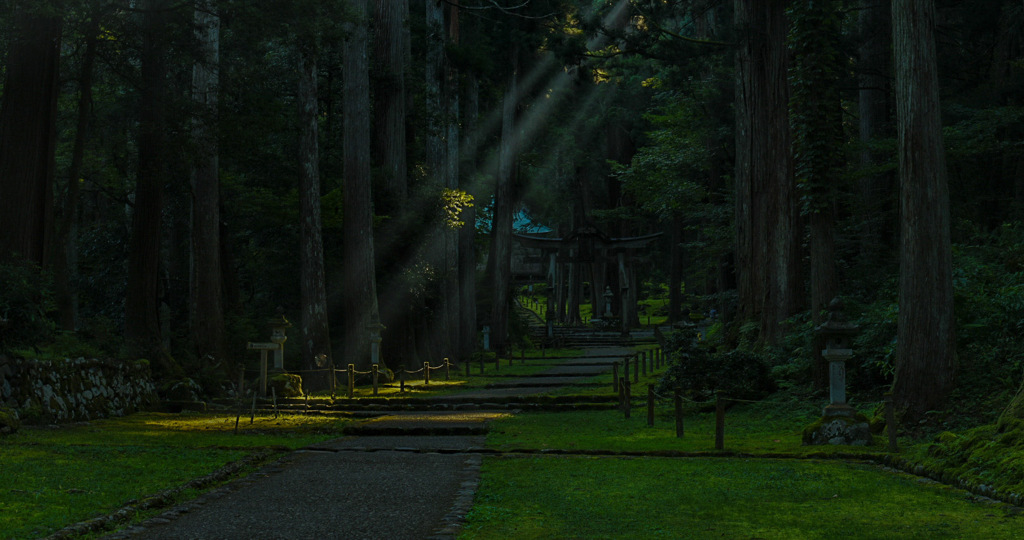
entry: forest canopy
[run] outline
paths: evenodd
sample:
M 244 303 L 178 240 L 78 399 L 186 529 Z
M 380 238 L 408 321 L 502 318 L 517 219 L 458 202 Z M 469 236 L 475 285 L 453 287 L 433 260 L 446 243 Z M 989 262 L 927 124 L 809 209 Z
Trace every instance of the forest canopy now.
M 557 323 L 580 324 L 579 303 L 597 302 L 598 275 L 637 305 L 639 292 L 668 295 L 667 322 L 683 325 L 713 313 L 714 346 L 765 354 L 783 388 L 823 388 L 826 375 L 816 328 L 832 298 L 842 297 L 860 328 L 851 383 L 871 393 L 893 388 L 901 411 L 917 419 L 963 395 L 981 417 L 996 415 L 1020 384 L 1024 347 L 1015 337 L 1024 323 L 1024 4 L 1008 0 L 787 1 L 783 0 L 194 0 L 6 0 L 0 3 L 0 66 L 0 347 L 15 354 L 48 348 L 54 354 L 150 358 L 159 377 L 193 375 L 213 390 L 246 361 L 245 342 L 264 338 L 279 307 L 291 321 L 288 365 L 310 369 L 319 353 L 358 363 L 367 361 L 370 326 L 384 325 L 384 362 L 416 366 L 426 358 L 470 359 L 487 324 L 497 348 L 526 338 L 511 309 L 518 281 L 512 270 L 514 217 L 524 211 L 559 237 L 590 226 L 613 238 L 666 233 L 637 260 L 633 283 L 619 282 L 612 262 L 564 276 L 565 294 L 548 312 Z

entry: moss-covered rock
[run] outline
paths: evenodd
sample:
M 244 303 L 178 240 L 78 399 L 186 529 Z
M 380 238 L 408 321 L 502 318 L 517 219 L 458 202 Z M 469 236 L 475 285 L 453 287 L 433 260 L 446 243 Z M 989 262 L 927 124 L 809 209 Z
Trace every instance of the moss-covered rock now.
M 0 436 L 8 435 L 16 432 L 20 427 L 20 421 L 15 411 L 6 407 L 0 407 Z
M 160 393 L 165 400 L 170 401 L 188 401 L 190 402 L 201 401 L 202 389 L 193 379 L 187 378 L 167 381 L 161 385 Z
M 866 446 L 874 444 L 874 438 L 872 434 L 868 418 L 859 413 L 854 416 L 824 416 L 804 429 L 802 439 L 804 445 L 843 445 Z
M 269 386 L 274 389 L 277 397 L 300 397 L 303 395 L 302 386 L 302 379 L 300 375 L 294 374 L 279 373 L 271 376 L 269 379 Z

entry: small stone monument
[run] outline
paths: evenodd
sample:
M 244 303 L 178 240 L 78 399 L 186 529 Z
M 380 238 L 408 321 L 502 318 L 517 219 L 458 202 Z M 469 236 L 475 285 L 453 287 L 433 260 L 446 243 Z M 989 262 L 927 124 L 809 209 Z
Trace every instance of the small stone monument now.
M 825 349 L 821 351 L 822 356 L 829 364 L 829 390 L 830 402 L 824 409 L 822 418 L 804 430 L 803 441 L 805 445 L 833 444 L 838 445 L 870 445 L 873 441 L 867 418 L 860 414 L 846 402 L 846 376 L 845 363 L 854 356 L 849 342 L 858 330 L 858 325 L 846 321 L 843 302 L 837 296 L 828 306 L 828 320 L 815 329 L 816 333 L 822 336 L 825 342 Z
M 269 320 L 267 323 L 271 330 L 271 336 L 270 341 L 279 345 L 278 349 L 274 351 L 274 371 L 284 371 L 283 361 L 283 357 L 284 344 L 287 339 L 286 332 L 292 325 L 284 316 L 282 307 L 277 307 L 277 316 Z
M 371 364 L 375 365 L 380 363 L 380 345 L 382 341 L 382 331 L 387 328 L 377 320 L 373 320 L 367 327 L 370 333 Z
M 612 300 L 614 296 L 611 290 L 610 286 L 606 286 L 605 292 L 603 293 L 603 297 L 605 301 L 605 311 L 603 315 L 604 319 L 610 319 L 613 317 L 612 308 Z

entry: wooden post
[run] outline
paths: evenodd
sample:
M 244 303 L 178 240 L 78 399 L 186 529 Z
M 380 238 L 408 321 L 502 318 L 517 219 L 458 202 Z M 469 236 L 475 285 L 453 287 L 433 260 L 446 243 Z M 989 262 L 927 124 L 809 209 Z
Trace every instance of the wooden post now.
M 348 364 L 347 375 L 347 394 L 349 399 L 352 399 L 354 394 L 354 381 L 355 375 L 354 364 Z
M 647 376 L 647 351 L 641 351 L 640 355 L 641 367 L 641 371 L 642 375 Z
M 266 396 L 267 390 L 267 384 L 268 376 L 267 372 L 268 368 L 268 354 L 266 350 L 260 350 L 260 390 L 261 396 Z
M 250 420 L 250 424 L 254 424 L 254 420 L 256 401 L 256 395 L 254 391 L 253 396 L 251 410 Z
M 378 395 L 378 380 L 379 368 L 378 364 L 372 364 L 372 381 L 373 395 Z
M 331 397 L 334 401 L 336 394 L 336 372 L 334 360 L 333 361 L 333 354 L 329 359 L 330 386 L 331 390 Z
M 623 360 L 623 376 L 628 382 L 630 370 L 630 357 L 626 356 Z
M 424 362 L 423 368 L 424 372 L 424 386 L 430 385 L 429 384 L 429 370 L 430 372 L 429 366 L 429 361 L 425 362 Z
M 648 387 L 647 406 L 647 425 L 653 427 L 654 425 L 654 412 L 655 402 L 654 385 L 649 383 Z
M 633 372 L 634 374 L 633 379 L 633 383 L 639 383 L 640 365 L 639 367 L 640 362 L 639 357 L 635 355 L 634 359 Z
M 612 365 L 613 376 L 612 383 L 612 389 L 613 393 L 619 393 L 619 377 L 618 370 L 619 366 L 618 361 L 614 361 Z
M 681 439 L 684 435 L 684 425 L 682 409 L 682 399 L 679 392 L 677 390 L 674 394 L 675 428 L 676 426 L 676 437 Z
M 625 384 L 623 380 L 619 378 L 618 383 L 618 390 L 617 390 L 619 401 L 619 406 L 620 410 L 625 410 Z
M 631 415 L 631 386 L 628 376 L 624 378 L 625 393 L 624 406 L 624 415 L 626 419 L 629 419 Z
M 716 421 L 715 444 L 715 450 L 724 450 L 724 437 L 725 415 L 725 402 L 721 391 L 717 391 L 715 403 L 716 407 Z
M 450 362 L 448 357 L 444 358 L 445 374 L 445 378 L 446 382 L 451 380 L 450 373 Z
M 511 366 L 513 365 L 513 350 L 511 346 L 510 345 L 508 352 L 508 365 Z
M 405 391 L 405 374 L 406 370 L 402 367 L 399 372 L 400 386 L 400 393 L 404 393 Z
M 895 412 L 893 405 L 893 396 L 891 392 L 889 392 L 884 395 L 886 422 L 886 430 L 888 434 L 888 451 L 892 453 L 898 453 L 897 437 L 898 427 L 896 423 Z
M 277 419 L 278 417 L 278 411 L 276 395 L 276 389 L 273 387 L 271 387 L 273 402 L 274 418 Z

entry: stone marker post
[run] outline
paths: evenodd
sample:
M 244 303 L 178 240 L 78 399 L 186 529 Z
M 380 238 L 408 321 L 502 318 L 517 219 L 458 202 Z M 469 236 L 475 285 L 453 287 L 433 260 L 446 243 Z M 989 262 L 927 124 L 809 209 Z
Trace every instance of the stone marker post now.
M 606 320 L 610 319 L 613 315 L 612 310 L 612 299 L 615 297 L 611 290 L 610 286 L 606 286 L 604 293 L 602 295 L 605 301 L 605 309 L 604 314 L 601 316 Z
M 490 350 L 490 336 L 491 330 L 489 326 L 484 326 L 482 330 L 483 336 L 483 348 L 486 352 Z
M 371 364 L 375 366 L 380 363 L 380 345 L 382 341 L 381 332 L 387 328 L 376 320 L 366 327 L 366 328 L 370 333 Z
M 275 343 L 279 345 L 278 349 L 274 351 L 274 371 L 283 371 L 283 356 L 284 344 L 287 339 L 285 331 L 293 325 L 283 316 L 283 307 L 278 307 L 276 317 L 269 320 L 267 323 L 271 330 L 271 342 Z

